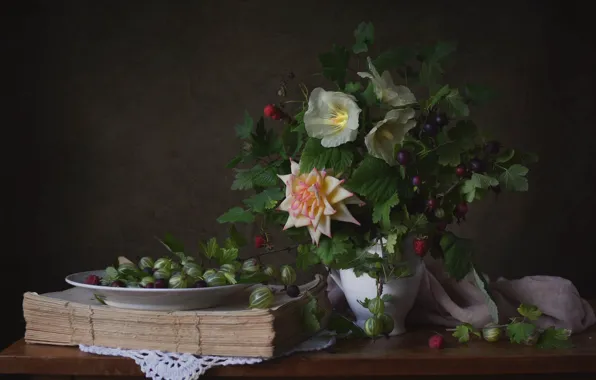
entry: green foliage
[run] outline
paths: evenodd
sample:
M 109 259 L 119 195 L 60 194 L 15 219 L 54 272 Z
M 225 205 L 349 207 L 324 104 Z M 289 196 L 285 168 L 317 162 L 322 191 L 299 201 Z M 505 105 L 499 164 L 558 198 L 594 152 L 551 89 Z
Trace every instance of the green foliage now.
M 396 48 L 390 49 L 379 54 L 377 57 L 373 59 L 373 64 L 377 70 L 381 73 L 388 70 L 399 68 L 403 66 L 414 56 L 414 52 L 411 48 L 403 47 Z
M 472 258 L 473 254 L 472 247 L 472 242 L 468 239 L 461 238 L 450 232 L 445 232 L 441 238 L 440 245 L 444 254 L 444 263 L 448 274 L 452 277 L 459 281 L 469 273 L 472 267 Z
M 283 190 L 279 188 L 267 188 L 261 192 L 243 201 L 251 210 L 252 212 L 261 213 L 274 208 L 277 206 L 279 200 L 283 199 L 285 195 Z
M 240 139 L 249 139 L 251 136 L 253 132 L 254 125 L 252 124 L 254 123 L 248 112 L 249 111 L 245 111 L 244 118 L 243 122 L 235 126 L 236 134 Z
M 531 339 L 536 329 L 536 326 L 530 323 L 520 322 L 510 323 L 507 327 L 507 333 L 509 337 L 511 342 L 520 343 L 525 343 Z
M 298 246 L 297 251 L 296 266 L 301 269 L 305 270 L 314 265 L 320 263 L 320 259 L 312 245 L 302 244 Z
M 542 311 L 538 309 L 538 307 L 534 305 L 521 304 L 517 309 L 518 313 L 522 316 L 532 321 L 536 320 L 542 315 Z
M 387 200 L 385 202 L 376 204 L 373 209 L 372 218 L 373 223 L 379 223 L 383 229 L 390 229 L 390 217 L 391 209 L 399 204 L 399 198 L 397 193 L 395 193 Z
M 330 52 L 319 54 L 319 60 L 323 69 L 323 73 L 324 77 L 336 83 L 340 88 L 344 87 L 345 80 L 348 63 L 350 56 L 350 54 L 346 48 L 338 45 L 333 45 L 332 49 Z
M 314 167 L 319 170 L 328 169 L 332 169 L 334 174 L 337 175 L 349 169 L 354 159 L 354 154 L 350 145 L 345 144 L 341 146 L 333 148 L 326 148 L 322 146 L 319 139 L 313 138 L 309 138 L 307 141 L 303 150 L 300 162 L 300 171 L 303 173 L 309 173 Z
M 527 167 L 517 164 L 513 164 L 502 172 L 499 178 L 499 182 L 503 185 L 506 190 L 513 191 L 527 191 L 529 186 L 528 183 L 528 179 L 525 177 L 529 170 Z
M 325 313 L 323 309 L 319 306 L 316 298 L 309 293 L 306 294 L 309 300 L 304 306 L 302 310 L 302 318 L 305 329 L 309 332 L 313 333 L 318 331 L 322 328 L 320 322 Z
M 368 23 L 362 22 L 358 26 L 354 33 L 356 41 L 352 49 L 355 54 L 357 54 L 368 51 L 368 47 L 374 42 L 374 27 L 372 23 Z
M 400 180 L 399 172 L 385 163 L 383 160 L 370 156 L 366 156 L 359 166 L 356 169 L 346 184 L 346 187 L 358 194 L 362 195 L 374 203 L 380 203 L 385 202 L 391 198 L 397 190 L 397 186 Z
M 479 337 L 481 336 L 480 332 L 476 329 L 469 323 L 464 323 L 459 325 L 458 325 L 452 335 L 453 337 L 457 338 L 460 343 L 465 343 L 469 341 L 471 337 L 471 334 Z
M 251 212 L 240 207 L 233 207 L 225 213 L 216 219 L 220 223 L 251 223 L 255 220 L 255 216 Z
M 537 342 L 537 347 L 544 349 L 567 349 L 575 347 L 569 338 L 571 331 L 566 329 L 560 328 L 549 327 L 541 334 Z
M 236 176 L 231 188 L 234 190 L 245 190 L 252 189 L 255 187 L 267 187 L 277 185 L 279 180 L 274 168 L 270 166 L 264 167 L 258 164 L 250 169 L 236 169 Z
M 319 245 L 316 250 L 318 257 L 323 264 L 328 266 L 333 264 L 340 265 L 345 262 L 345 256 L 348 256 L 349 251 L 353 249 L 353 245 L 348 236 L 340 234 L 334 234 L 332 238 L 322 238 Z

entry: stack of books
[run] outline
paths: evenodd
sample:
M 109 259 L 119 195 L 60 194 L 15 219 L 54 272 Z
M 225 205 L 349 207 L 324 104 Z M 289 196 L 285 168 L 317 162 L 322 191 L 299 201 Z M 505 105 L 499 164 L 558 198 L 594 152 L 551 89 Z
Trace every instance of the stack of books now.
M 59 292 L 40 294 L 33 292 L 25 292 L 23 302 L 23 310 L 26 323 L 25 339 L 27 343 L 71 346 L 90 345 L 125 349 L 154 350 L 202 355 L 270 358 L 283 353 L 317 333 L 304 322 L 310 300 L 316 299 L 321 313 L 320 328 L 325 329 L 331 312 L 331 305 L 327 297 L 325 278 L 317 274 L 313 281 L 300 287 L 300 297 L 290 298 L 280 286 L 271 286 L 276 296 L 275 303 L 268 309 L 248 309 L 248 297 L 252 288 L 248 288 L 224 306 L 203 310 L 166 312 L 123 309 L 104 305 L 96 299 L 91 291 L 77 287 Z

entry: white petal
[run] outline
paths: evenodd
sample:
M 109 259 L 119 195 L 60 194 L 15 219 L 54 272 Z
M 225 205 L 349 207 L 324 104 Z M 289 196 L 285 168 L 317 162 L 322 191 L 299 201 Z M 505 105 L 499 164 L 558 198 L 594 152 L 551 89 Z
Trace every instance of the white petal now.
M 372 74 L 376 79 L 380 79 L 381 78 L 378 72 L 373 64 L 372 59 L 369 57 L 367 57 L 367 61 L 369 69 Z
M 347 199 L 342 203 L 347 204 L 355 204 L 359 206 L 364 206 L 365 204 L 365 202 L 355 195 L 353 195 L 353 196 Z
M 278 207 L 278 210 L 283 211 L 289 211 L 290 207 L 294 200 L 294 197 L 290 196 L 291 197 L 286 197 L 280 204 Z
M 321 140 L 321 145 L 328 148 L 332 147 L 336 147 L 345 143 L 353 141 L 357 138 L 358 131 L 346 128 L 339 133 L 337 133 L 332 135 L 326 136 Z
M 325 184 L 326 195 L 331 193 L 339 186 L 344 182 L 334 177 L 327 175 L 324 180 Z
M 313 229 L 315 228 L 311 226 L 308 226 L 308 230 L 310 234 L 313 244 L 319 245 L 319 241 L 321 236 L 321 231 Z
M 328 196 L 329 201 L 331 204 L 335 204 L 344 200 L 352 196 L 354 194 L 342 187 L 338 187 L 333 193 Z
M 291 165 L 291 173 L 296 176 L 299 175 L 300 165 L 294 161 L 290 159 Z
M 321 218 L 323 215 L 323 208 L 319 208 L 316 215 L 315 216 L 314 220 L 312 222 L 313 227 L 318 228 L 318 226 L 321 220 Z
M 294 225 L 295 218 L 290 214 L 287 220 L 285 226 L 284 224 L 283 230 L 290 229 L 288 228 L 294 227 L 295 223 Z
M 346 222 L 353 223 L 359 225 L 361 224 L 352 216 L 352 215 L 344 203 L 339 203 L 335 205 L 337 213 L 329 217 L 332 218 L 330 219 Z
M 294 225 L 296 227 L 303 227 L 311 225 L 311 220 L 307 217 L 303 215 L 299 215 L 295 218 Z

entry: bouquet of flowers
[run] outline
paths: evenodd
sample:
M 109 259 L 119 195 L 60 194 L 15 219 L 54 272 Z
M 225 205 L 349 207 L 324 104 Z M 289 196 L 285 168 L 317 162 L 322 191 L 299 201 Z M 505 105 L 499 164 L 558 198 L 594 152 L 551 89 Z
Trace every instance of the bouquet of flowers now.
M 354 32 L 355 42 L 350 49 L 337 45 L 318 57 L 327 83 L 311 89 L 304 82 L 296 85 L 301 98 L 288 100 L 291 82 L 298 81 L 293 73 L 285 77 L 277 94 L 281 100 L 267 105 L 256 121 L 246 112 L 243 121 L 236 126 L 237 137 L 243 141 L 242 151 L 226 165 L 235 172 L 232 190 L 253 190 L 242 206 L 233 207 L 218 218 L 219 223 L 258 223 L 263 233 L 255 238 L 256 246 L 271 250 L 268 230 L 281 229 L 294 241 L 299 269 L 321 264 L 331 269 L 352 269 L 358 276 L 367 275 L 375 279 L 380 286 L 377 300 L 363 300 L 372 313 L 382 319 L 382 283 L 412 274 L 403 253 L 410 248 L 420 257 L 429 254 L 443 261 L 447 274 L 458 280 L 475 271 L 471 242 L 450 232 L 447 226 L 465 221 L 470 204 L 488 196 L 497 196 L 502 191 L 522 192 L 528 190 L 528 165 L 537 161 L 537 156 L 501 144 L 488 136 L 470 118 L 470 108 L 481 105 L 494 96 L 489 89 L 474 85 L 457 86 L 445 83 L 443 75 L 456 48 L 455 43 L 443 42 L 428 46 L 390 48 L 373 57 L 370 51 L 375 37 L 372 23 L 361 23 Z M 371 322 L 369 336 L 382 331 L 384 324 Z M 371 253 L 371 247 L 380 247 L 382 254 Z M 484 289 L 482 276 L 476 275 L 479 285 Z M 403 245 L 409 236 L 410 246 Z

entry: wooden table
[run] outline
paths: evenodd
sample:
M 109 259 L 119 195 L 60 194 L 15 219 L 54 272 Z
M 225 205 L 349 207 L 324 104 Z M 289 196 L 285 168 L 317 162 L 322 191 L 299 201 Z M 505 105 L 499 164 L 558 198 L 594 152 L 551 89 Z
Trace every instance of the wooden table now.
M 596 378 L 596 327 L 573 337 L 575 348 L 563 350 L 548 350 L 518 345 L 504 341 L 493 343 L 478 340 L 465 345 L 459 343 L 446 332 L 446 347 L 442 350 L 428 349 L 427 340 L 432 333 L 429 329 L 410 332 L 402 336 L 374 341 L 366 340 L 343 340 L 331 349 L 324 352 L 296 354 L 286 358 L 272 360 L 265 363 L 248 366 L 234 366 L 213 368 L 207 372 L 207 376 L 227 377 L 272 378 L 291 377 L 295 378 L 332 377 L 376 377 L 415 376 L 419 379 L 439 375 L 457 375 L 456 379 L 462 379 L 461 375 L 476 375 L 483 379 L 495 378 L 487 375 L 510 375 L 504 378 L 519 378 L 511 375 L 531 374 L 549 374 L 555 378 Z M 59 376 L 64 379 L 95 378 L 102 376 L 114 376 L 143 378 L 143 374 L 131 359 L 82 353 L 75 347 L 64 347 L 26 344 L 22 339 L 0 352 L 0 374 L 19 374 Z

